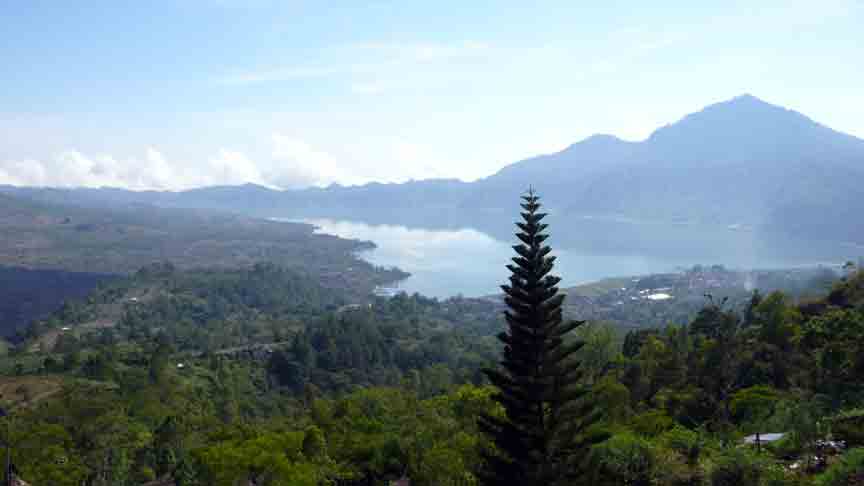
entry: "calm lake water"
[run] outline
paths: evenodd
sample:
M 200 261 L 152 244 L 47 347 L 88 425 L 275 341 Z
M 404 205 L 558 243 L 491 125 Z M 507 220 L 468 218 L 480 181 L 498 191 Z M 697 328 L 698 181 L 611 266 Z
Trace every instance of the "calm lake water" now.
M 665 226 L 583 221 L 567 224 L 567 231 L 552 232 L 549 242 L 557 259 L 555 273 L 563 278 L 562 285 L 569 286 L 615 276 L 625 276 L 676 271 L 697 264 L 723 264 L 731 268 L 774 268 L 839 262 L 847 255 L 835 255 L 836 245 L 830 245 L 820 250 L 816 244 L 793 245 L 784 241 L 768 244 L 756 233 L 725 227 L 719 228 Z M 361 257 L 374 264 L 387 267 L 395 266 L 413 274 L 395 286 L 398 290 L 443 298 L 460 294 L 471 297 L 497 293 L 509 274 L 505 266 L 514 254 L 511 247 L 517 240 L 507 228 L 493 228 L 487 232 L 472 228 L 439 228 L 435 229 L 328 219 L 302 219 L 318 227 L 316 231 L 342 237 L 373 241 L 378 248 L 360 253 Z

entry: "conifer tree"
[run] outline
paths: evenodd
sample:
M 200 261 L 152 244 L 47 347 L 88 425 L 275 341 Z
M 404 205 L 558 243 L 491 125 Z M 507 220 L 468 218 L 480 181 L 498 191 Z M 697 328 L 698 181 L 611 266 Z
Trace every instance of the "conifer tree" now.
M 485 454 L 485 466 L 480 474 L 484 485 L 549 485 L 570 483 L 578 477 L 579 466 L 590 445 L 604 438 L 601 434 L 590 433 L 588 429 L 600 417 L 580 383 L 582 372 L 580 366 L 572 357 L 584 343 L 576 340 L 565 340 L 566 336 L 585 321 L 564 321 L 562 314 L 563 295 L 558 293 L 559 277 L 550 275 L 555 261 L 549 246 L 545 245 L 547 224 L 541 223 L 546 214 L 538 211 L 541 206 L 534 190 L 530 188 L 521 205 L 523 222 L 515 223 L 520 230 L 516 235 L 522 243 L 512 246 L 517 255 L 507 267 L 510 271 L 509 284 L 502 286 L 508 308 L 505 314 L 508 329 L 497 336 L 504 343 L 503 357 L 499 370 L 483 370 L 498 390 L 493 398 L 503 406 L 504 416 L 483 415 L 479 420 L 480 427 L 495 445 L 495 450 Z

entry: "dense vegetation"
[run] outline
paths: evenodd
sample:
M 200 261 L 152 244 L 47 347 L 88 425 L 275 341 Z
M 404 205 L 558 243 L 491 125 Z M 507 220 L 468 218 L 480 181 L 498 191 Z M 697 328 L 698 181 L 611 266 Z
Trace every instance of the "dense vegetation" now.
M 153 346 L 178 359 L 206 360 L 216 357 L 251 361 L 270 385 L 300 391 L 306 381 L 330 391 L 344 391 L 360 385 L 399 383 L 404 371 L 446 364 L 446 374 L 479 375 L 477 368 L 495 352 L 490 339 L 479 337 L 477 329 L 461 328 L 455 318 L 476 313 L 479 320 L 491 318 L 490 305 L 456 298 L 445 305 L 418 295 L 374 298 L 361 304 L 349 300 L 350 295 L 321 285 L 313 278 L 278 266 L 259 264 L 247 270 L 210 270 L 182 271 L 170 264 L 157 264 L 146 267 L 132 276 L 105 284 L 83 301 L 67 303 L 51 317 L 35 322 L 18 337 L 20 350 L 40 352 L 42 363 L 26 353 L 16 356 L 16 364 L 27 363 L 24 371 L 71 371 L 94 355 L 101 362 L 121 347 L 129 367 L 146 360 Z
M 102 285 L 84 300 L 69 303 L 32 326 L 0 360 L 0 400 L 9 414 L 1 437 L 13 445 L 12 460 L 18 475 L 34 485 L 138 485 L 159 480 L 180 485 L 371 485 L 405 477 L 417 485 L 473 485 L 495 477 L 492 458 L 503 452 L 500 440 L 479 427 L 480 417 L 507 418 L 514 400 L 527 398 L 517 391 L 502 401 L 503 380 L 488 381 L 480 370 L 499 361 L 501 348 L 494 337 L 505 328 L 498 302 L 467 299 L 437 300 L 403 294 L 358 301 L 355 294 L 322 284 L 316 275 L 280 265 L 264 263 L 240 269 L 192 270 L 169 264 L 150 265 L 131 275 Z M 563 484 L 630 485 L 860 485 L 864 460 L 864 273 L 852 272 L 819 298 L 756 291 L 743 300 L 712 295 L 692 319 L 621 333 L 599 322 L 587 323 L 560 335 L 573 356 L 561 356 L 581 396 L 575 420 L 594 408 L 586 435 L 608 438 L 586 448 L 563 446 L 551 457 L 556 463 L 578 465 Z M 539 303 L 557 323 L 553 283 L 530 290 L 518 279 L 509 286 L 509 307 L 533 315 L 530 306 Z M 533 255 L 527 250 L 512 273 L 526 277 Z M 751 433 L 759 437 L 752 446 L 743 442 Z M 780 440 L 769 439 L 766 433 L 784 433 Z

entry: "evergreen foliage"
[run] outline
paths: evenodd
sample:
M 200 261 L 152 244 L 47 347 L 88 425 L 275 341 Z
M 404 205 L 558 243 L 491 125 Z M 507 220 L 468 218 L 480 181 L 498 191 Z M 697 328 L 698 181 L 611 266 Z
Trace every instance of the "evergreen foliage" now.
M 586 430 L 598 416 L 590 401 L 585 400 L 586 390 L 579 385 L 582 373 L 579 363 L 570 359 L 583 345 L 582 341 L 565 342 L 565 337 L 585 321 L 564 322 L 562 314 L 564 295 L 558 293 L 559 277 L 551 275 L 555 260 L 550 247 L 544 244 L 548 236 L 544 231 L 548 225 L 541 222 L 547 214 L 540 212 L 539 197 L 530 189 L 521 205 L 523 222 L 515 223 L 520 230 L 516 235 L 522 243 L 513 247 L 517 255 L 507 267 L 510 271 L 509 285 L 502 285 L 508 310 L 504 312 L 509 329 L 497 336 L 504 346 L 501 370 L 487 369 L 485 373 L 498 390 L 495 399 L 502 405 L 505 412 L 503 417 L 488 415 L 481 417 L 480 427 L 494 442 L 497 451 L 487 454 L 488 468 L 483 479 L 485 484 L 549 485 L 562 483 L 574 474 L 582 451 L 601 438 L 586 434 Z

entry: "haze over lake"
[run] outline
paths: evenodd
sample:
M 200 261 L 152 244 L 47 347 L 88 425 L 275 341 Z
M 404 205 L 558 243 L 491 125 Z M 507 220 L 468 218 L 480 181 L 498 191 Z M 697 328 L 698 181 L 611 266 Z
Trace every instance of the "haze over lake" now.
M 821 249 L 820 245 L 785 242 L 783 253 L 775 251 L 777 242 L 773 241 L 769 255 L 764 236 L 747 229 L 707 226 L 643 224 L 635 222 L 585 220 L 563 227 L 550 218 L 551 237 L 549 241 L 557 258 L 555 273 L 563 278 L 562 286 L 570 286 L 610 277 L 672 272 L 697 264 L 722 264 L 734 268 L 772 268 L 837 263 L 850 255 L 833 255 L 837 247 Z M 472 227 L 454 228 L 408 226 L 389 224 L 372 224 L 358 221 L 314 218 L 300 220 L 317 226 L 317 232 L 375 242 L 378 248 L 361 252 L 361 256 L 375 265 L 387 267 L 394 266 L 411 273 L 410 277 L 396 284 L 395 289 L 443 298 L 460 294 L 473 297 L 497 293 L 509 273 L 505 267 L 513 255 L 512 246 L 517 240 L 500 226 L 484 231 Z M 665 240 L 671 251 L 663 251 L 664 246 L 649 244 L 656 239 Z M 687 245 L 690 251 L 680 252 L 674 249 Z M 607 243 L 603 244 L 603 234 L 608 235 Z

